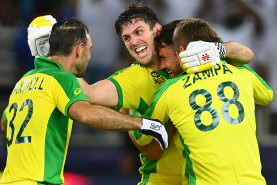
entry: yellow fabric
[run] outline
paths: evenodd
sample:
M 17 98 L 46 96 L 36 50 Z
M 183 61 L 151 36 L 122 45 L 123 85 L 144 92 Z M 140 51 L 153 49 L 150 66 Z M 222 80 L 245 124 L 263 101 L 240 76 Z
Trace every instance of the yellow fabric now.
M 60 64 L 46 57 L 39 57 L 35 59 L 35 69 L 30 71 L 23 76 L 17 83 L 10 96 L 8 107 L 4 113 L 7 119 L 7 146 L 8 154 L 6 166 L 0 184 L 30 180 L 40 182 L 46 182 L 52 184 L 62 184 L 64 180 L 63 171 L 73 122 L 68 116 L 68 109 L 74 102 L 81 101 L 88 101 L 84 93 L 79 91 L 81 87 L 76 77 L 72 74 L 64 70 Z
M 23 181 L 19 181 L 10 183 L 2 183 L 5 185 L 38 185 L 38 182 L 30 180 L 21 180 Z
M 48 121 L 53 111 L 57 107 L 65 115 L 65 110 L 69 100 L 63 89 L 57 81 L 52 77 L 41 73 L 39 74 L 31 75 L 23 78 L 17 83 L 11 95 L 8 107 L 15 107 L 11 105 L 13 104 L 17 106 L 16 108 L 11 108 L 5 112 L 10 123 L 14 116 L 15 119 L 12 122 L 14 126 L 14 133 L 10 126 L 7 130 L 7 137 L 12 142 L 10 146 L 8 146 L 8 156 L 6 168 L 3 175 L 2 182 L 9 182 L 21 180 L 21 177 L 38 181 L 43 181 L 44 176 L 45 154 L 45 140 L 47 131 Z M 22 143 L 16 143 L 21 128 L 24 128 L 21 137 L 31 137 L 31 141 L 25 141 Z M 72 124 L 72 120 L 69 120 L 69 133 L 71 133 Z M 30 119 L 24 127 L 23 126 L 25 119 Z M 31 104 L 25 102 L 27 100 L 32 100 Z M 30 113 L 32 107 L 34 113 Z M 61 177 L 63 180 L 63 176 L 61 173 Z
M 226 185 L 243 184 L 266 184 L 261 172 L 261 166 L 258 145 L 256 137 L 255 106 L 255 102 L 265 105 L 269 103 L 273 98 L 272 90 L 261 80 L 254 74 L 245 69 L 239 69 L 222 62 L 209 71 L 196 74 L 185 75 L 168 81 L 163 85 L 155 95 L 153 103 L 146 114 L 152 118 L 158 119 L 164 122 L 171 120 L 181 135 L 178 142 L 176 138 L 175 139 L 179 152 L 187 161 L 183 168 L 183 174 L 187 174 L 190 180 L 189 184 L 206 185 L 222 184 Z
M 119 72 L 112 76 L 112 79 L 116 81 L 120 86 L 115 85 L 117 86 L 118 91 L 122 91 L 122 96 L 119 97 L 123 102 L 122 108 L 137 110 L 142 114 L 146 111 L 152 100 L 154 93 L 160 86 L 165 80 L 165 78 L 152 73 L 153 71 L 140 65 L 136 64 Z M 182 168 L 180 160 L 184 161 L 180 155 L 176 155 L 177 149 L 174 142 L 170 141 L 168 149 L 164 153 L 161 158 L 157 161 L 152 162 L 145 159 L 142 160 L 142 164 L 143 170 L 141 167 L 140 172 L 142 174 L 150 172 L 150 180 L 153 175 L 151 173 L 158 174 L 167 176 L 173 175 L 173 179 L 178 176 L 181 176 Z M 137 140 L 142 146 L 151 142 L 153 138 L 143 135 Z M 140 108 L 142 100 L 147 103 L 147 107 Z M 173 185 L 170 183 L 166 185 Z
M 143 185 L 143 182 L 147 182 L 147 185 L 182 185 L 182 176 L 178 176 L 168 175 L 170 176 L 163 174 L 155 173 L 151 173 L 149 177 L 148 176 L 146 177 L 143 176 L 142 178 L 143 180 L 137 184 L 139 185 L 141 182 Z
M 152 70 L 143 66 L 139 64 L 133 64 L 133 65 L 125 69 L 118 72 L 114 75 L 109 78 L 110 79 L 117 82 L 119 85 L 115 84 L 119 93 L 120 99 L 119 101 L 123 103 L 119 108 L 133 109 L 139 112 L 140 114 L 145 112 L 152 101 L 153 94 L 159 87 L 162 83 L 166 81 L 166 78 L 162 76 L 157 76 L 155 72 Z M 144 101 L 147 105 L 147 107 L 140 108 Z

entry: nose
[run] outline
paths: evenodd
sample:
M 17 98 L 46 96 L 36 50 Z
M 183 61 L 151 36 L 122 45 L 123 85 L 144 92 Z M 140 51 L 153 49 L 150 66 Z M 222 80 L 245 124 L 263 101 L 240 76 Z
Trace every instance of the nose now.
M 138 37 L 134 36 L 132 36 L 130 40 L 130 44 L 133 45 L 137 45 L 139 41 Z

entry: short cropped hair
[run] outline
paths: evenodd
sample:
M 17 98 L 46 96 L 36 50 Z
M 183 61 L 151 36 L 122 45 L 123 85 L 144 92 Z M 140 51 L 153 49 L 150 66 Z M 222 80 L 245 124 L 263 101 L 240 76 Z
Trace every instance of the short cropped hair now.
M 76 18 L 69 18 L 71 19 L 66 19 L 57 23 L 53 25 L 52 31 L 49 40 L 49 46 L 50 44 L 49 52 L 49 56 L 57 55 L 60 56 L 68 56 L 74 47 L 81 43 L 87 44 L 87 39 L 86 34 L 89 33 L 88 28 L 82 21 Z
M 189 43 L 193 41 L 197 41 L 200 40 L 208 42 L 221 42 L 222 44 L 222 39 L 218 36 L 214 28 L 207 22 L 202 19 L 198 18 L 189 18 L 182 20 L 177 26 L 174 32 L 173 37 L 173 41 L 176 52 L 180 52 L 180 46 L 182 46 L 186 48 Z
M 132 22 L 132 19 L 138 19 L 143 21 L 149 24 L 151 31 L 157 22 L 158 24 L 158 19 L 154 11 L 149 7 L 148 6 L 139 4 L 140 5 L 136 5 L 133 3 L 126 8 L 125 11 L 120 14 L 115 22 L 115 29 L 117 34 L 120 35 L 121 35 L 122 27 L 123 24 L 127 22 Z
M 173 21 L 168 23 L 162 26 L 162 30 L 160 34 L 156 37 L 154 38 L 155 44 L 155 48 L 158 53 L 160 48 L 164 48 L 166 46 L 173 45 L 173 34 L 176 27 L 181 20 L 175 20 Z

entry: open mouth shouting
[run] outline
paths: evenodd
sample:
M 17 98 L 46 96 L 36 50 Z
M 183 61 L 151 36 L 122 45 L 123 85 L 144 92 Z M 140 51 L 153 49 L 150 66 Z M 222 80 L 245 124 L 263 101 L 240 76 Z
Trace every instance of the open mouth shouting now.
M 136 54 L 141 58 L 145 57 L 147 54 L 147 46 L 143 45 L 144 46 L 141 46 L 135 49 Z

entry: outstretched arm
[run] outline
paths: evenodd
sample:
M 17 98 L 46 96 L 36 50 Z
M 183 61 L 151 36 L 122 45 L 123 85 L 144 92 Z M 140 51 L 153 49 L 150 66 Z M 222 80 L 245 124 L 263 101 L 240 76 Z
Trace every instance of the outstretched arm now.
M 237 42 L 233 42 L 227 42 L 223 43 L 224 48 L 225 46 L 226 52 L 226 57 L 225 57 L 228 62 L 229 63 L 234 66 L 239 66 L 250 63 L 253 59 L 254 58 L 254 54 L 252 50 L 249 48 Z
M 109 108 L 104 107 L 96 105 L 92 105 L 88 102 L 84 101 L 77 101 L 70 106 L 68 112 L 69 117 L 82 123 L 86 125 L 97 129 L 108 130 L 140 130 L 143 134 L 151 136 L 155 138 L 161 145 L 163 149 L 167 148 L 168 144 L 168 136 L 164 125 L 157 120 L 148 119 L 131 116 L 117 112 Z
M 108 107 L 117 107 L 119 102 L 119 99 L 117 90 L 114 84 L 109 80 L 102 80 L 90 85 L 83 79 L 80 78 L 78 79 L 85 94 L 90 101 L 91 103 Z
M 130 130 L 135 129 L 140 130 L 142 126 L 142 122 L 141 118 L 139 118 L 123 114 L 115 111 L 109 108 L 104 107 L 96 105 L 92 105 L 89 103 L 85 101 L 79 101 L 74 103 L 70 106 L 70 107 L 68 111 L 69 116 L 73 119 L 79 121 L 84 124 L 88 126 L 93 127 L 97 129 L 110 130 Z

